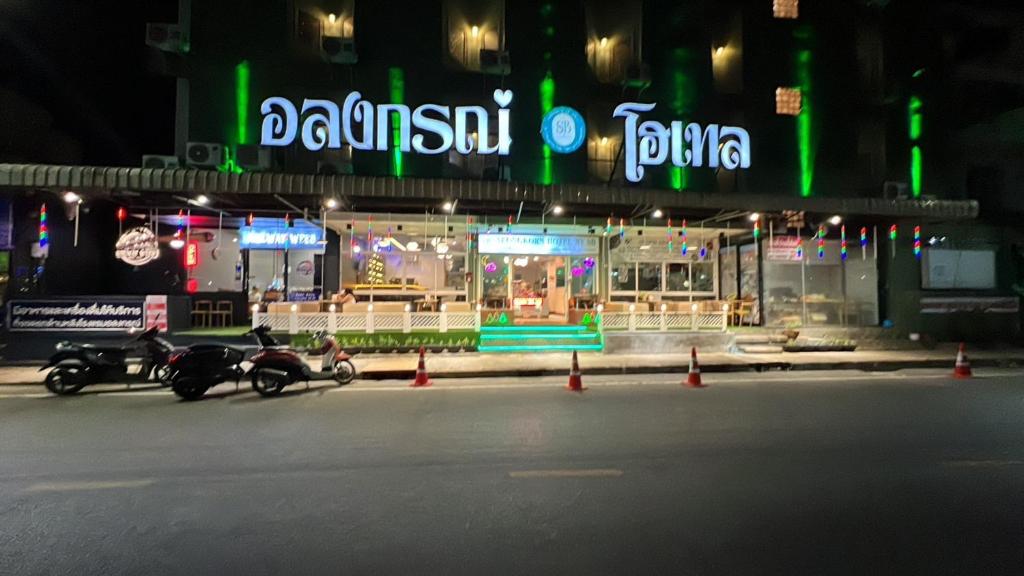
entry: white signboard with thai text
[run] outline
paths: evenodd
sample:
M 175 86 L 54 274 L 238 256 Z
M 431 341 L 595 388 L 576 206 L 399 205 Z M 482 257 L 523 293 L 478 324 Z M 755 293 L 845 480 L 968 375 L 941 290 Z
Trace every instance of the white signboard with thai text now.
M 593 254 L 599 252 L 599 238 L 589 236 L 564 236 L 524 234 L 502 234 L 480 234 L 479 239 L 479 250 L 481 254 L 551 255 L 568 255 Z

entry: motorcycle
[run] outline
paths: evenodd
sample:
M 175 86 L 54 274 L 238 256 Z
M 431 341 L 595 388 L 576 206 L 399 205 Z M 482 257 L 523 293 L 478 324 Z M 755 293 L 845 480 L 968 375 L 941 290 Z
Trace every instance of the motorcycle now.
M 350 383 L 356 375 L 356 370 L 350 355 L 341 350 L 335 338 L 322 331 L 315 334 L 314 339 L 320 341 L 320 347 L 310 353 L 322 355 L 320 370 L 315 372 L 301 357 L 296 351 L 282 346 L 270 335 L 268 327 L 262 326 L 250 332 L 256 336 L 260 343 L 260 349 L 251 359 L 253 366 L 250 372 L 253 389 L 263 397 L 276 396 L 288 385 L 301 381 L 335 380 L 340 385 Z
M 163 385 L 168 385 L 170 381 L 169 358 L 173 351 L 173 345 L 158 336 L 158 327 L 153 327 L 144 331 L 136 337 L 122 345 L 102 346 L 62 341 L 56 345 L 56 351 L 40 371 L 52 368 L 45 380 L 45 386 L 51 392 L 58 395 L 75 394 L 87 385 L 102 382 L 149 382 L 152 376 Z M 131 374 L 128 370 L 128 359 L 142 358 L 139 372 Z
M 170 384 L 175 394 L 185 400 L 196 400 L 202 397 L 211 387 L 233 379 L 237 385 L 246 371 L 240 366 L 244 358 L 244 352 L 236 348 L 219 344 L 195 344 L 169 358 Z

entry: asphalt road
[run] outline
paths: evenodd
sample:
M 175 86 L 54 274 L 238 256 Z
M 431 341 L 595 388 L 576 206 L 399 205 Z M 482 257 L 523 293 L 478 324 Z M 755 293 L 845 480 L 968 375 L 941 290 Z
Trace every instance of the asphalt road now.
M 931 372 L 880 376 L 840 374 L 707 375 L 711 387 L 697 391 L 676 385 L 679 376 L 643 376 L 644 384 L 618 378 L 586 378 L 590 390 L 581 395 L 561 390 L 562 378 L 516 382 L 472 381 L 414 391 L 396 383 L 357 383 L 345 389 L 316 388 L 265 401 L 245 391 L 188 405 L 161 391 L 95 393 L 69 398 L 0 394 L 0 574 L 148 575 L 303 574 L 787 574 L 1021 574 L 1024 570 L 1024 374 L 1003 372 L 959 383 Z

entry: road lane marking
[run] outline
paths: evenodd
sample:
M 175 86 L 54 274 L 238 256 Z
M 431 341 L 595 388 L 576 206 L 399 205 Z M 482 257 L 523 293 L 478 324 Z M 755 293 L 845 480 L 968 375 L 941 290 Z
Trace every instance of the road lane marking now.
M 26 488 L 24 492 L 57 492 L 126 489 L 142 488 L 154 484 L 155 479 L 142 479 L 140 480 L 121 480 L 99 481 L 57 482 L 46 482 L 33 484 Z
M 619 477 L 623 475 L 623 471 L 619 469 L 556 469 L 552 470 L 530 470 L 512 471 L 508 473 L 511 478 L 596 478 Z
M 1024 465 L 1024 460 L 1009 460 L 991 459 L 989 460 L 957 460 L 944 462 L 945 466 L 960 468 L 977 468 L 998 467 L 1019 466 Z

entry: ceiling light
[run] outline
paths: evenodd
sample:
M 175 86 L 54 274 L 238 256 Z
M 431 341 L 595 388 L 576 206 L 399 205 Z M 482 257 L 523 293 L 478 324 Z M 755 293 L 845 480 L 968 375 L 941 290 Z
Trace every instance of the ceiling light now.
M 179 237 L 174 237 L 169 243 L 170 247 L 177 250 L 183 248 L 185 243 L 184 240 Z
M 751 222 L 755 222 L 759 220 L 760 218 L 760 214 L 756 212 L 754 212 L 749 215 L 749 219 Z
M 325 204 L 328 209 L 333 209 L 337 208 L 338 204 L 337 200 L 334 198 L 328 198 Z
M 205 195 L 200 194 L 202 195 L 197 196 L 195 200 L 196 203 L 202 205 L 206 205 L 210 202 L 209 198 Z
M 332 13 L 330 13 L 328 18 L 330 23 L 333 24 L 336 22 L 336 15 Z
M 608 38 L 606 37 L 602 37 L 600 40 L 600 45 L 602 48 L 606 46 L 608 42 Z
M 77 194 L 71 191 L 67 191 L 62 195 L 63 201 L 69 204 L 73 204 L 81 201 L 81 197 Z
M 834 226 L 835 226 L 839 225 L 842 221 L 842 220 L 841 216 L 837 215 L 833 215 L 829 220 L 830 223 Z
M 452 202 L 448 201 L 447 201 L 443 203 L 442 208 L 443 210 L 447 212 L 451 212 L 453 206 Z
M 562 214 L 564 211 L 563 207 L 560 205 L 555 205 L 552 209 L 552 213 L 557 216 Z
M 474 25 L 471 29 L 471 33 L 473 37 L 477 37 L 479 34 L 479 27 Z
M 663 216 L 663 211 L 660 209 L 655 209 L 652 214 L 653 219 L 654 218 L 662 218 Z

